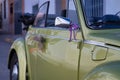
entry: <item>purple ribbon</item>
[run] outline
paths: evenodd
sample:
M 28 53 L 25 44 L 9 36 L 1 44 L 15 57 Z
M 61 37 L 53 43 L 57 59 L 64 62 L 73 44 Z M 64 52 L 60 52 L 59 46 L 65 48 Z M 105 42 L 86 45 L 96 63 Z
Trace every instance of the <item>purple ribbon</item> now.
M 70 33 L 70 37 L 69 42 L 72 41 L 72 33 L 75 41 L 76 40 L 76 36 L 75 29 L 76 31 L 79 27 L 75 24 L 71 24 L 69 28 Z

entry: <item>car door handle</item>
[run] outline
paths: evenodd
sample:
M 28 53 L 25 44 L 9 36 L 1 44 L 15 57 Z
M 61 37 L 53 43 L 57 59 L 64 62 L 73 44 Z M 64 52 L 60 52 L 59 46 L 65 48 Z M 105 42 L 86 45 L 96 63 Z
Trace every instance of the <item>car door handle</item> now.
M 96 61 L 105 60 L 107 55 L 108 49 L 108 48 L 97 46 L 95 46 L 94 50 L 92 52 L 92 60 Z

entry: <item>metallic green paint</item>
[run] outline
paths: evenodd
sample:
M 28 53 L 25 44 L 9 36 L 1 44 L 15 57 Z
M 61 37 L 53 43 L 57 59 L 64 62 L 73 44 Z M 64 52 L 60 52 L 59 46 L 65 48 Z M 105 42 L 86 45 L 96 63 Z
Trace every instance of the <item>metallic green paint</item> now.
M 89 73 L 88 74 L 84 80 L 119 80 L 120 78 L 119 74 L 120 75 L 119 71 L 120 73 L 120 68 L 119 70 L 120 66 L 120 61 L 111 61 L 113 62 L 109 62 L 99 65 L 101 66 L 98 66 Z
M 9 56 L 9 60 L 8 58 L 9 61 L 7 62 L 10 62 L 10 60 L 12 56 L 12 54 L 15 54 L 11 52 L 13 50 L 14 50 L 18 58 L 19 68 L 19 80 L 26 80 L 26 56 L 25 43 L 23 38 L 17 38 L 19 39 L 15 40 L 11 47 L 11 48 Z M 9 65 L 10 63 L 7 64 Z
M 69 42 L 69 36 L 66 35 L 69 35 L 69 30 L 64 30 L 45 28 L 33 28 L 31 27 L 28 32 L 27 36 L 26 37 L 27 50 L 29 54 L 29 56 L 28 54 L 30 60 L 27 60 L 31 63 L 29 65 L 31 69 L 30 69 L 32 73 L 31 72 L 32 78 L 34 80 L 40 79 L 43 80 L 50 80 L 48 79 L 57 80 L 77 80 L 78 69 L 79 55 L 79 48 L 76 48 L 80 45 L 80 41 L 82 40 L 80 31 L 77 33 L 77 37 L 76 37 L 78 41 L 75 41 Z M 45 42 L 41 42 L 41 38 L 43 38 L 44 36 Z M 51 73 L 52 71 L 52 75 Z
M 72 42 L 69 42 L 69 30 L 58 29 L 52 28 L 39 28 L 29 27 L 29 29 L 25 39 L 25 45 L 23 39 L 19 39 L 15 41 L 11 48 L 11 49 L 15 49 L 16 53 L 17 53 L 20 67 L 20 71 L 20 75 L 19 80 L 25 80 L 25 72 L 21 73 L 23 71 L 25 71 L 26 63 L 28 66 L 28 71 L 30 80 L 81 80 L 120 80 L 120 39 L 119 35 L 120 31 L 119 29 L 105 30 L 92 30 L 88 28 L 87 27 L 83 13 L 81 5 L 80 0 L 74 0 L 78 14 L 79 22 L 81 25 L 81 29 L 82 30 L 77 33 L 77 40 L 73 40 Z M 27 56 L 27 61 L 26 59 Z

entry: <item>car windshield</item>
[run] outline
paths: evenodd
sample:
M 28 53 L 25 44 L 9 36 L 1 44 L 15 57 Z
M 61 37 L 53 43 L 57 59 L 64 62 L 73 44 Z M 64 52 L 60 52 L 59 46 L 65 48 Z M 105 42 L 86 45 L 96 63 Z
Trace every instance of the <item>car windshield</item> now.
M 120 0 L 82 0 L 83 8 L 85 16 L 86 22 L 87 23 L 89 28 L 94 29 L 116 29 L 120 28 Z

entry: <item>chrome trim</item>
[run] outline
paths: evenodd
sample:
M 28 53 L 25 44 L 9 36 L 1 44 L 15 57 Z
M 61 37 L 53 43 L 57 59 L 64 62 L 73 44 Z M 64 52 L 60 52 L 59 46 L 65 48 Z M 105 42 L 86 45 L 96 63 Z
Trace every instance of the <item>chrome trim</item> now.
M 69 38 L 65 38 L 58 36 L 47 36 L 47 38 L 55 39 L 59 39 L 69 41 Z M 75 40 L 73 39 L 69 42 L 81 42 L 81 40 L 77 39 Z
M 101 42 L 94 41 L 90 40 L 85 40 L 84 43 L 89 44 L 100 46 L 106 47 L 104 46 L 106 46 L 105 43 Z
M 110 48 L 108 49 L 120 50 L 120 49 L 114 46 L 108 45 L 106 43 L 94 41 L 92 40 L 85 40 L 84 43 L 89 44 L 90 44 L 103 47 Z

